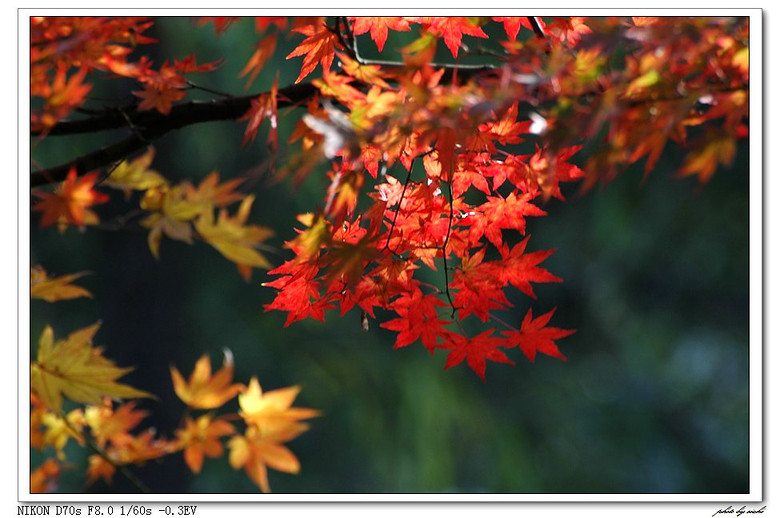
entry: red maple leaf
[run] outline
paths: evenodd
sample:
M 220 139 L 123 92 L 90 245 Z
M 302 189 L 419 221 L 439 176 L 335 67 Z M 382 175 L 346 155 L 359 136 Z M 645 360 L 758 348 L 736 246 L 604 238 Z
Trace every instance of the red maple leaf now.
M 438 337 L 444 335 L 447 331 L 442 327 L 448 323 L 438 318 L 436 306 L 444 306 L 443 302 L 434 295 L 424 295 L 418 288 L 411 294 L 405 293 L 390 304 L 389 308 L 399 314 L 398 318 L 379 324 L 383 328 L 398 331 L 394 348 L 399 348 L 409 345 L 419 338 L 427 349 L 432 352 L 436 346 Z
M 472 313 L 485 323 L 490 317 L 489 310 L 509 308 L 511 304 L 504 293 L 501 279 L 496 275 L 497 269 L 494 262 L 482 262 L 487 248 L 485 246 L 471 256 L 463 259 L 460 267 L 454 276 L 450 286 L 453 291 L 453 303 L 459 309 L 458 314 L 459 319 L 463 319 Z
M 516 40 L 517 35 L 521 27 L 525 27 L 530 30 L 534 30 L 528 18 L 529 17 L 491 17 L 494 21 L 503 23 L 505 31 L 510 40 Z M 543 30 L 545 25 L 541 18 L 537 17 L 536 20 L 540 25 Z
M 554 197 L 563 201 L 564 199 L 559 186 L 560 182 L 571 182 L 576 181 L 585 176 L 585 172 L 577 166 L 566 162 L 582 148 L 581 144 L 560 150 L 554 155 L 548 150 L 537 146 L 535 154 L 516 157 L 522 161 L 527 161 L 526 176 L 525 181 L 519 181 L 518 185 L 526 191 L 531 192 L 541 189 L 545 198 Z
M 318 271 L 318 267 L 307 262 L 300 262 L 292 260 L 269 272 L 269 275 L 283 275 L 277 279 L 262 285 L 278 289 L 276 297 L 271 303 L 264 306 L 264 311 L 278 310 L 288 312 L 285 328 L 296 321 L 310 317 L 320 321 L 324 321 L 324 311 L 333 308 L 330 299 L 321 297 L 319 283 L 315 278 Z
M 545 327 L 555 312 L 555 308 L 549 312 L 533 319 L 530 307 L 519 330 L 506 331 L 502 334 L 507 335 L 508 347 L 518 346 L 533 363 L 537 352 L 558 358 L 565 361 L 566 357 L 561 353 L 554 341 L 572 334 L 576 331 L 550 327 Z
M 446 45 L 454 57 L 457 57 L 463 35 L 468 35 L 483 38 L 488 38 L 487 34 L 468 17 L 420 17 L 409 20 L 422 24 L 427 32 L 443 38 Z
M 505 244 L 500 250 L 502 255 L 502 266 L 499 270 L 502 280 L 511 284 L 522 292 L 535 299 L 536 297 L 530 282 L 562 282 L 561 278 L 554 275 L 537 265 L 549 257 L 555 250 L 538 251 L 524 254 L 530 235 L 509 250 Z
M 450 351 L 445 365 L 445 370 L 459 364 L 465 359 L 468 365 L 484 382 L 485 380 L 486 364 L 487 360 L 511 365 L 515 364 L 499 348 L 505 343 L 504 339 L 491 336 L 495 329 L 490 329 L 471 338 L 459 334 L 447 333 L 447 340 L 438 347 Z
M 376 43 L 378 50 L 381 52 L 386 41 L 389 29 L 397 31 L 409 31 L 410 27 L 408 21 L 401 17 L 349 17 L 354 21 L 353 30 L 353 34 L 356 36 L 369 32 L 372 40 Z
M 513 191 L 505 198 L 498 196 L 489 196 L 486 202 L 476 208 L 481 212 L 463 219 L 463 224 L 470 226 L 469 240 L 473 244 L 478 242 L 483 235 L 497 247 L 501 247 L 503 240 L 501 229 L 511 229 L 523 234 L 525 233 L 525 216 L 542 216 L 547 214 L 543 210 L 530 202 L 535 197 L 531 194 L 522 194 L 518 197 Z
M 496 140 L 503 145 L 520 143 L 524 140 L 519 134 L 528 133 L 532 123 L 531 121 L 517 121 L 518 109 L 517 103 L 513 103 L 507 110 L 503 117 L 499 120 L 494 122 L 490 121 L 479 126 L 479 130 L 487 137 Z

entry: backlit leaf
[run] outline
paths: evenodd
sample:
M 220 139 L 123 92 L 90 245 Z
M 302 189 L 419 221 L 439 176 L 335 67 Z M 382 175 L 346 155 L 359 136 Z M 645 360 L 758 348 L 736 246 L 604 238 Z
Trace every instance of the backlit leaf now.
M 150 394 L 115 381 L 133 369 L 117 367 L 113 362 L 103 357 L 101 349 L 92 347 L 92 339 L 101 324 L 96 324 L 73 332 L 65 339 L 55 341 L 53 329 L 48 326 L 44 329 L 39 342 L 37 358 L 31 365 L 31 386 L 48 408 L 57 413 L 61 409 L 63 396 L 78 402 L 94 404 L 100 403 L 104 397 L 119 398 L 137 398 L 154 397 Z

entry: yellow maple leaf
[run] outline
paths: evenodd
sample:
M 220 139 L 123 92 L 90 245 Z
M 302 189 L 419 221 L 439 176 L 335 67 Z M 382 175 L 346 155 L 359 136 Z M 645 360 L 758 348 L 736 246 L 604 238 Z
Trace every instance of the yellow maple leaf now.
M 73 281 L 87 274 L 87 272 L 80 272 L 57 277 L 50 278 L 41 266 L 36 266 L 31 268 L 31 297 L 34 298 L 42 299 L 48 302 L 85 297 L 92 298 L 92 294 L 84 288 L 70 284 Z
M 100 403 L 104 397 L 125 398 L 155 397 L 148 393 L 117 382 L 117 379 L 133 369 L 117 367 L 113 362 L 103 357 L 101 348 L 92 348 L 91 342 L 100 325 L 100 323 L 72 332 L 67 339 L 55 341 L 53 329 L 47 325 L 40 338 L 36 361 L 31 363 L 31 386 L 43 402 L 52 411 L 57 413 L 61 410 L 63 396 L 78 402 L 93 404 Z
M 256 246 L 273 235 L 273 231 L 267 228 L 255 225 L 245 225 L 254 199 L 254 195 L 249 195 L 242 201 L 236 214 L 231 217 L 225 210 L 221 210 L 215 223 L 213 213 L 209 211 L 202 213 L 195 223 L 195 228 L 202 238 L 229 260 L 239 265 L 270 269 L 272 267 L 269 261 L 260 253 L 256 250 Z
M 166 185 L 168 181 L 156 171 L 149 168 L 154 158 L 154 149 L 150 146 L 146 153 L 131 161 L 122 161 L 111 173 L 107 179 L 103 181 L 103 185 L 122 190 L 123 190 L 128 197 L 132 190 L 145 190 Z
M 233 358 L 229 351 L 225 350 L 225 357 L 222 368 L 212 376 L 209 356 L 204 355 L 197 361 L 194 369 L 187 382 L 175 367 L 170 367 L 174 389 L 177 395 L 184 403 L 193 408 L 206 409 L 218 408 L 237 395 L 243 388 L 243 384 L 232 384 L 233 372 Z
M 242 178 L 237 178 L 229 180 L 221 184 L 219 182 L 219 175 L 217 171 L 213 171 L 203 179 L 196 190 L 191 184 L 185 184 L 185 192 L 188 200 L 192 203 L 205 205 L 210 204 L 216 207 L 224 207 L 244 198 L 243 194 L 234 190 L 245 180 Z
M 277 442 L 285 442 L 294 438 L 307 429 L 308 425 L 298 421 L 315 417 L 321 415 L 317 410 L 291 406 L 300 391 L 300 386 L 294 386 L 263 392 L 257 378 L 253 377 L 248 386 L 238 397 L 241 415 L 249 426 L 255 426 L 263 437 L 272 439 Z
M 191 187 L 187 182 L 170 188 L 166 185 L 153 188 L 146 191 L 141 201 L 141 208 L 150 211 L 150 215 L 141 222 L 142 226 L 150 229 L 148 244 L 153 255 L 157 258 L 159 257 L 159 246 L 163 233 L 170 238 L 188 243 L 192 243 L 192 228 L 190 222 L 204 211 L 210 210 L 210 205 L 198 201 L 194 202 L 185 195 Z
M 715 138 L 699 150 L 691 152 L 686 158 L 681 169 L 677 173 L 680 177 L 697 174 L 701 183 L 705 183 L 711 178 L 719 164 L 727 166 L 732 162 L 736 154 L 736 140 L 727 136 L 722 138 Z
M 305 230 L 298 230 L 299 234 L 293 241 L 289 243 L 289 247 L 295 251 L 299 258 L 307 258 L 312 257 L 319 253 L 320 248 L 329 244 L 332 238 L 330 224 L 322 213 L 307 213 L 298 216 L 297 219 L 308 228 Z
M 41 419 L 41 423 L 46 429 L 43 434 L 42 447 L 51 446 L 55 448 L 58 460 L 65 460 L 64 449 L 70 438 L 74 438 L 79 444 L 84 445 L 84 440 L 81 434 L 84 423 L 84 415 L 81 409 L 76 408 L 63 417 L 53 412 L 46 412 Z

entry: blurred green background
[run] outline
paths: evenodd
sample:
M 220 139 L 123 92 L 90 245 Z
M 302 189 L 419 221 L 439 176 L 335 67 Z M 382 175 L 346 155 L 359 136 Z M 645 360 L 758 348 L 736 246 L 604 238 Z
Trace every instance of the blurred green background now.
M 657 170 L 642 181 L 641 167 L 583 196 L 568 191 L 568 201 L 547 203 L 548 217 L 528 220 L 529 250 L 559 249 L 544 265 L 565 282 L 535 287 L 534 315 L 558 307 L 551 324 L 578 331 L 558 343 L 568 362 L 541 356 L 533 365 L 514 353 L 515 367 L 490 363 L 485 384 L 463 365 L 443 372 L 444 353 L 431 357 L 420 344 L 393 351 L 394 334 L 372 323 L 369 333 L 362 332 L 358 314 L 329 314 L 325 324 L 307 320 L 283 329 L 285 314 L 262 312 L 275 293 L 259 284 L 269 279 L 258 270 L 245 284 L 233 265 L 206 244 L 187 245 L 163 238 L 160 261 L 151 257 L 143 230 L 39 230 L 37 214 L 32 217 L 31 258 L 55 275 L 90 270 L 79 283 L 91 290 L 95 297 L 51 304 L 34 299 L 31 308 L 32 352 L 46 323 L 53 325 L 57 338 L 101 319 L 97 342 L 117 364 L 137 367 L 123 381 L 158 395 L 159 400 L 141 403 L 152 415 L 143 422 L 170 438 L 185 409 L 172 390 L 168 366 L 175 365 L 188 376 L 197 358 L 206 352 L 217 366 L 224 346 L 234 351 L 238 382 L 257 375 L 266 390 L 300 383 L 303 389 L 296 404 L 324 411 L 309 431 L 288 445 L 303 464 L 299 476 L 270 472 L 274 493 L 510 492 L 517 493 L 748 493 L 748 147 L 743 143 L 732 168 L 719 170 L 709 184 L 671 178 L 681 159 L 673 151 L 661 158 Z M 257 196 L 250 220 L 278 231 L 270 244 L 278 248 L 293 236 L 294 217 L 323 203 L 325 176 L 315 173 L 297 190 L 254 173 L 268 160 L 263 129 L 254 144 L 240 149 L 245 123 L 226 122 L 187 127 L 156 142 L 155 168 L 174 182 L 188 178 L 195 183 L 216 168 L 224 178 L 250 175 L 251 192 Z M 251 20 L 241 21 L 221 37 L 185 18 L 164 18 L 150 32 L 161 44 L 139 49 L 158 64 L 196 52 L 199 61 L 226 60 L 219 72 L 191 77 L 197 84 L 241 95 L 245 81 L 236 77 L 251 54 L 256 37 Z M 158 493 L 253 493 L 258 491 L 243 472 L 229 468 L 226 458 L 206 459 L 202 474 L 193 476 L 179 455 L 140 467 L 137 475 Z M 56 165 L 121 137 L 117 135 L 49 138 L 33 146 L 32 158 L 39 167 Z M 59 489 L 64 492 L 135 492 L 118 474 L 113 485 L 83 486 L 87 451 L 71 443 L 65 452 L 77 469 L 64 472 Z M 284 60 L 301 36 L 285 39 L 250 91 L 266 91 L 278 70 L 280 87 L 294 82 L 301 59 Z M 99 81 L 92 93 L 94 107 L 132 102 L 133 83 Z M 101 216 L 125 214 L 138 206 L 136 197 L 126 204 L 121 193 L 111 191 L 112 203 L 97 208 Z M 293 111 L 279 121 L 284 139 L 300 113 Z M 391 33 L 388 50 L 409 42 L 409 35 Z M 531 300 L 517 296 L 517 323 Z M 376 49 L 365 35 L 358 40 L 365 55 Z M 288 255 L 267 255 L 277 265 Z M 41 453 L 32 451 L 33 467 L 41 461 Z

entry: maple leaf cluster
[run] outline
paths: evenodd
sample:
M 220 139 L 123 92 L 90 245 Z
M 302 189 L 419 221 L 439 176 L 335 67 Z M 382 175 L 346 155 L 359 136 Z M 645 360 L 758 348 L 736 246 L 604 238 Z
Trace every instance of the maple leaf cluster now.
M 93 85 L 85 81 L 88 73 L 97 70 L 132 79 L 141 84 L 142 90 L 132 92 L 141 99 L 138 110 L 155 110 L 166 114 L 170 112 L 173 103 L 184 99 L 190 86 L 185 74 L 212 71 L 220 65 L 220 61 L 197 64 L 194 54 L 170 64 L 167 60 L 157 70 L 145 55 L 134 61 L 131 56 L 137 45 L 156 43 L 155 39 L 142 35 L 153 23 L 150 19 L 134 17 L 113 18 L 91 17 L 32 17 L 30 21 L 31 65 L 31 96 L 36 105 L 39 99 L 44 106 L 31 110 L 31 129 L 46 134 L 48 130 L 84 103 Z
M 242 194 L 236 190 L 243 180 L 237 178 L 220 183 L 219 174 L 215 171 L 204 177 L 197 187 L 186 181 L 173 185 L 151 167 L 155 149 L 150 147 L 146 153 L 132 160 L 119 163 L 100 184 L 123 191 L 128 198 L 135 191 L 143 193 L 139 204 L 145 215 L 138 224 L 149 230 L 148 245 L 153 255 L 158 259 L 160 244 L 163 236 L 190 244 L 196 236 L 210 245 L 235 264 L 241 275 L 248 280 L 253 268 L 270 268 L 271 264 L 257 249 L 259 245 L 273 235 L 273 230 L 247 222 L 255 196 Z M 101 223 L 98 215 L 86 207 L 108 201 L 109 196 L 94 189 L 99 173 L 95 172 L 79 177 L 73 168 L 65 181 L 51 193 L 36 190 L 32 193 L 43 199 L 32 206 L 32 210 L 42 212 L 41 228 L 57 223 L 61 233 L 70 225 L 82 227 Z M 240 201 L 236 214 L 231 216 L 226 207 Z
M 330 182 L 321 211 L 300 217 L 305 226 L 288 245 L 296 257 L 268 273 L 279 278 L 264 284 L 279 291 L 267 309 L 287 312 L 286 325 L 306 317 L 323 320 L 326 310 L 337 309 L 343 314 L 355 307 L 371 319 L 393 314 L 379 326 L 396 332 L 395 348 L 419 341 L 432 353 L 441 348 L 448 353 L 445 369 L 464 361 L 484 380 L 486 360 L 512 364 L 505 351 L 517 347 L 533 362 L 538 352 L 565 360 L 554 341 L 573 332 L 548 326 L 552 311 L 533 320 L 530 308 L 520 326 L 495 314 L 514 309 L 506 289 L 515 288 L 534 300 L 533 284 L 562 280 L 539 265 L 552 251 L 528 252 L 527 219 L 547 215 L 542 207 L 551 197 L 563 201 L 562 184 L 584 180 L 586 188 L 599 178 L 611 178 L 628 165 L 646 158 L 646 171 L 652 170 L 668 138 L 685 146 L 686 128 L 717 120 L 723 129 L 701 135 L 702 144 L 685 159 L 679 175 L 697 174 L 705 182 L 718 164 L 732 161 L 737 139 L 746 134 L 746 23 L 729 19 L 666 19 L 497 18 L 507 33 L 502 64 L 472 73 L 457 69 L 445 80 L 445 68 L 430 65 L 439 38 L 455 58 L 465 48 L 464 37 L 487 38 L 481 27 L 491 21 L 483 18 L 346 18 L 329 26 L 322 20 L 296 30 L 307 37 L 286 58 L 304 57 L 299 82 L 321 64 L 323 76 L 313 81 L 322 99 L 311 103 L 290 140 L 301 140 L 303 150 L 331 159 Z M 401 50 L 405 67 L 393 68 L 360 60 L 354 37 L 368 32 L 381 51 L 391 30 L 407 31 L 418 24 L 421 37 Z M 586 138 L 606 131 L 607 141 L 585 164 L 590 174 L 572 162 Z M 630 49 L 622 66 L 611 65 L 604 59 L 605 41 Z M 461 321 L 469 317 L 497 326 L 469 338 Z M 443 274 L 443 282 L 431 284 L 425 269 Z M 312 163 L 296 163 L 296 175 L 306 174 Z M 361 208 L 361 195 L 368 195 L 368 208 Z M 520 29 L 535 33 L 518 40 Z M 330 70 L 336 57 L 341 65 L 338 71 Z M 718 107 L 702 110 L 706 102 Z M 521 153 L 531 145 L 535 152 Z
M 299 473 L 300 464 L 294 454 L 284 445 L 307 430 L 309 425 L 300 421 L 319 416 L 316 410 L 291 406 L 301 389 L 297 386 L 263 392 L 257 378 L 253 376 L 248 385 L 233 382 L 233 358 L 226 348 L 223 367 L 213 375 L 208 355 L 201 356 L 187 381 L 175 367 L 171 367 L 171 377 L 175 394 L 192 410 L 216 410 L 237 396 L 245 429 L 243 435 L 232 422 L 236 414 L 215 416 L 210 412 L 194 418 L 188 413 L 171 439 L 159 437 L 153 428 L 136 430 L 149 413 L 137 408 L 139 398 L 155 398 L 152 394 L 117 381 L 134 369 L 117 366 L 103 355 L 103 348 L 93 346 L 93 339 L 100 327 L 98 323 L 70 333 L 67 338 L 55 340 L 53 329 L 47 325 L 40 337 L 36 359 L 31 362 L 30 407 L 30 446 L 41 450 L 54 449 L 56 457 L 48 458 L 31 473 L 30 493 L 51 492 L 55 489 L 62 470 L 72 467 L 66 460 L 65 448 L 71 440 L 96 452 L 87 458 L 86 480 L 89 485 L 101 480 L 110 485 L 118 470 L 141 488 L 145 487 L 126 471 L 127 466 L 140 464 L 181 452 L 187 466 L 196 474 L 202 470 L 204 457 L 215 458 L 224 454 L 223 438 L 227 440 L 230 465 L 235 469 L 244 469 L 251 480 L 264 492 L 269 492 L 268 467 L 291 474 Z M 31 268 L 31 298 L 53 302 L 93 296 L 88 290 L 72 283 L 87 272 L 50 277 L 41 265 Z M 86 405 L 66 412 L 64 406 L 65 399 Z M 114 401 L 130 399 L 118 405 Z
M 137 44 L 151 43 L 156 41 L 142 34 L 152 24 L 147 20 L 139 18 L 57 17 L 32 17 L 30 21 L 31 69 L 31 96 L 34 102 L 39 98 L 43 107 L 33 109 L 31 116 L 31 128 L 45 131 L 66 117 L 83 103 L 93 85 L 85 82 L 86 74 L 94 70 L 119 72 L 124 67 L 133 67 L 125 60 Z
M 194 418 L 187 415 L 172 439 L 159 438 L 152 428 L 134 431 L 149 413 L 136 408 L 136 399 L 153 395 L 115 381 L 132 369 L 118 367 L 102 356 L 102 349 L 91 346 L 92 339 L 99 328 L 98 324 L 73 332 L 66 339 L 55 342 L 52 327 L 45 328 L 40 340 L 37 358 L 31 365 L 31 391 L 30 430 L 31 446 L 40 450 L 54 448 L 56 456 L 45 461 L 31 473 L 31 492 L 47 492 L 54 489 L 61 470 L 68 466 L 64 449 L 71 439 L 83 447 L 88 443 L 96 453 L 89 456 L 85 474 L 89 485 L 101 479 L 110 485 L 117 470 L 181 452 L 188 467 L 196 474 L 201 471 L 205 457 L 216 458 L 224 453 L 222 438 L 228 439 L 229 463 L 235 469 L 244 469 L 252 481 L 264 492 L 270 492 L 267 467 L 293 474 L 300 472 L 300 464 L 292 452 L 284 445 L 308 429 L 301 421 L 320 415 L 316 410 L 291 406 L 301 388 L 291 387 L 264 392 L 254 376 L 248 386 L 232 382 L 233 374 L 232 356 L 226 351 L 224 367 L 212 375 L 210 361 L 206 354 L 199 359 L 192 374 L 186 381 L 176 368 L 171 368 L 174 391 L 189 408 L 211 410 L 221 407 L 238 395 L 245 432 L 240 434 L 229 416 L 214 416 L 210 413 Z M 66 413 L 63 409 L 63 398 L 85 404 Z M 132 399 L 115 406 L 115 399 Z
M 205 414 L 195 419 L 187 417 L 184 426 L 176 432 L 177 437 L 176 448 L 183 449 L 185 462 L 194 473 L 200 473 L 204 457 L 218 457 L 223 454 L 222 437 L 228 437 L 229 463 L 235 469 L 244 469 L 252 481 L 264 492 L 270 492 L 267 468 L 294 474 L 300 471 L 300 464 L 292 452 L 284 445 L 308 429 L 308 425 L 300 421 L 320 415 L 316 410 L 291 406 L 301 387 L 291 387 L 264 392 L 254 376 L 247 385 L 232 383 L 233 371 L 232 357 L 226 350 L 224 366 L 212 375 L 208 356 L 202 356 L 198 361 L 190 377 L 186 382 L 176 368 L 171 369 L 175 392 L 192 409 L 216 409 L 238 395 L 240 410 L 239 414 L 245 427 L 244 434 L 239 433 L 228 418 Z

